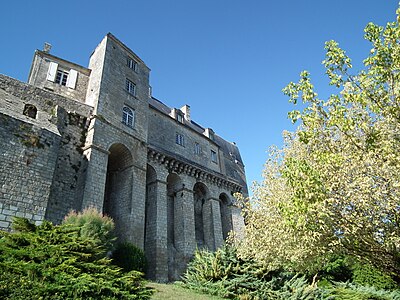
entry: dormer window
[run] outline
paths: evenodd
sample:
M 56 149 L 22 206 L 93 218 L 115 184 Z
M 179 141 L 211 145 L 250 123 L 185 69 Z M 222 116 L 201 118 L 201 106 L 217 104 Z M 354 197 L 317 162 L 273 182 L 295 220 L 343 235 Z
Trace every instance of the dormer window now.
M 182 113 L 178 112 L 177 111 L 176 117 L 178 122 L 183 124 L 184 122 L 184 117 Z
M 128 126 L 129 127 L 133 128 L 134 126 L 134 110 L 127 106 L 124 106 L 123 109 L 122 123 Z
M 65 86 L 72 89 L 75 89 L 78 75 L 78 71 L 71 69 L 60 68 L 58 64 L 54 62 L 50 62 L 49 67 L 47 74 L 47 80 L 63 86 Z
M 136 61 L 130 58 L 128 58 L 127 61 L 127 65 L 128 67 L 136 72 L 138 72 L 138 65 Z

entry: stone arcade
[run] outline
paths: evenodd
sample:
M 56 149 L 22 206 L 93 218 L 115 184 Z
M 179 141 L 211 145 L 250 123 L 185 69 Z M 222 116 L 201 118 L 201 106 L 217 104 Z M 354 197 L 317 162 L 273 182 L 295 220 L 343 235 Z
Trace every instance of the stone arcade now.
M 13 216 L 25 217 L 39 223 L 45 218 L 58 224 L 70 210 L 81 210 L 92 205 L 114 219 L 118 238 L 135 244 L 144 250 L 149 261 L 148 277 L 160 281 L 177 280 L 197 247 L 213 250 L 221 246 L 229 231 L 242 232 L 243 220 L 232 195 L 236 192 L 247 193 L 244 166 L 237 146 L 221 138 L 209 128 L 204 128 L 190 119 L 190 107 L 186 105 L 179 109 L 169 107 L 150 95 L 149 69 L 141 59 L 111 34 L 107 34 L 91 55 L 88 69 L 50 54 L 49 47 L 35 52 L 27 84 L 0 74 L 0 229 L 9 230 Z

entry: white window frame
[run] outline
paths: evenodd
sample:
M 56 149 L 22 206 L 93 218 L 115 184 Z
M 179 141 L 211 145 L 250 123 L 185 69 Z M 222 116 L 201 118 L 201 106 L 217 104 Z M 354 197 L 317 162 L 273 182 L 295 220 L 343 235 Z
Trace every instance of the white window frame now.
M 132 81 L 127 78 L 126 77 L 125 89 L 128 93 L 134 96 L 136 96 L 136 84 L 132 82 Z
M 50 62 L 46 78 L 47 80 L 60 85 L 65 86 L 72 89 L 75 89 L 78 75 L 78 71 L 71 69 L 68 71 L 64 69 L 60 68 L 58 64 L 54 62 Z
M 211 150 L 211 161 L 215 163 L 218 163 L 217 152 L 213 150 Z
M 56 73 L 56 77 L 54 82 L 60 85 L 67 86 L 67 84 L 69 76 L 69 72 L 66 71 L 61 69 L 58 69 Z
M 185 145 L 184 139 L 184 135 L 180 134 L 181 133 L 176 133 L 176 144 L 177 144 L 184 147 Z
M 123 110 L 122 119 L 122 123 L 129 127 L 134 128 L 135 116 L 135 111 L 131 108 L 128 106 L 124 105 Z
M 138 63 L 133 59 L 129 57 L 127 59 L 127 66 L 135 72 L 137 73 L 138 71 Z
M 200 144 L 196 142 L 195 143 L 194 151 L 196 155 L 200 155 L 202 151 L 202 148 Z

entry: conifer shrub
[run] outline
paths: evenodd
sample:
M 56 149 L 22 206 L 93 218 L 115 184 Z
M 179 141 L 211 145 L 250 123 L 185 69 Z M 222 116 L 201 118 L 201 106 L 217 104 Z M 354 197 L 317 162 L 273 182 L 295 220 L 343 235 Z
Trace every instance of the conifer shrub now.
M 394 289 L 399 288 L 398 284 L 388 275 L 374 267 L 370 264 L 366 263 L 358 263 L 353 266 L 352 272 L 352 282 L 359 285 L 373 287 L 377 289 L 383 289 L 390 290 Z
M 231 246 L 226 246 L 219 249 L 214 253 L 203 250 L 196 251 L 193 259 L 189 264 L 186 272 L 183 277 L 183 286 L 191 289 L 225 298 L 234 299 L 302 299 L 306 300 L 317 299 L 324 299 L 323 290 L 318 288 L 315 284 L 310 284 L 305 277 L 277 270 L 272 272 L 262 265 L 249 259 L 239 258 L 235 248 Z
M 79 227 L 66 224 L 56 226 L 47 221 L 37 226 L 22 218 L 15 218 L 13 225 L 14 233 L 0 231 L 0 299 L 24 300 L 29 299 L 134 299 L 149 299 L 153 291 L 145 287 L 145 283 L 140 272 L 134 271 L 124 274 L 120 268 L 111 264 L 111 260 L 104 256 L 105 244 L 101 244 L 98 240 L 83 236 Z
M 131 243 L 127 242 L 123 242 L 117 244 L 111 256 L 113 263 L 123 269 L 124 272 L 128 272 L 133 270 L 137 271 L 144 272 L 146 268 L 146 258 L 144 252 L 142 250 Z
M 327 289 L 327 296 L 332 299 L 349 300 L 400 300 L 400 290 L 395 290 L 391 291 L 389 290 L 377 289 L 371 286 L 363 286 L 347 282 L 348 283 L 335 283 L 334 285 Z
M 103 246 L 106 250 L 110 250 L 115 240 L 114 232 L 114 224 L 113 220 L 109 216 L 105 216 L 96 209 L 92 207 L 84 209 L 82 212 L 71 211 L 63 220 L 63 224 L 68 224 L 76 227 L 79 229 L 79 233 L 81 237 L 92 240 L 95 243 Z

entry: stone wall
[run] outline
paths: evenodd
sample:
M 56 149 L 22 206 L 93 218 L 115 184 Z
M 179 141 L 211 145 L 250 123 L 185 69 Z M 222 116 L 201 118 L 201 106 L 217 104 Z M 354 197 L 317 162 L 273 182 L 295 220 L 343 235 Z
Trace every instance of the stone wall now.
M 0 229 L 10 230 L 12 216 L 24 217 L 38 224 L 44 219 L 55 167 L 60 139 L 58 134 L 39 127 L 34 124 L 22 121 L 0 112 L 0 146 L 1 150 L 0 165 Z
M 10 215 L 9 208 L 16 209 L 15 205 L 10 204 L 14 202 L 20 204 L 25 208 L 17 210 L 19 215 L 26 212 L 28 217 L 32 217 L 36 221 L 46 218 L 57 223 L 61 221 L 70 209 L 80 209 L 79 198 L 83 190 L 85 161 L 81 149 L 84 140 L 86 121 L 91 112 L 91 108 L 81 103 L 27 84 L 26 84 L 0 74 L 0 112 L 4 121 L 0 122 L 2 134 L 0 140 L 2 152 L 0 163 L 5 169 L 2 173 L 2 194 L 6 211 L 2 213 L 1 219 L 7 217 L 8 223 L 15 211 Z M 28 105 L 36 110 L 35 116 L 28 116 L 25 110 Z M 15 202 L 17 194 L 22 202 Z M 16 174 L 11 168 L 18 170 Z M 21 174 L 26 174 L 21 180 Z M 30 196 L 25 196 L 25 191 Z M 4 224 L 9 229 L 9 224 Z
M 56 166 L 50 194 L 48 207 L 46 213 L 46 219 L 50 220 L 55 223 L 60 223 L 65 216 L 72 210 L 79 211 L 82 207 L 82 199 L 86 176 L 87 161 L 83 153 L 83 148 L 85 140 L 87 127 L 87 118 L 76 113 L 69 113 L 60 107 L 57 107 L 57 113 L 58 127 L 61 137 Z

